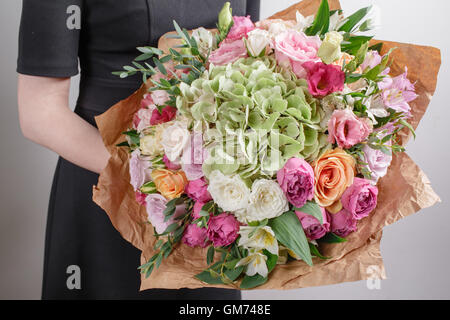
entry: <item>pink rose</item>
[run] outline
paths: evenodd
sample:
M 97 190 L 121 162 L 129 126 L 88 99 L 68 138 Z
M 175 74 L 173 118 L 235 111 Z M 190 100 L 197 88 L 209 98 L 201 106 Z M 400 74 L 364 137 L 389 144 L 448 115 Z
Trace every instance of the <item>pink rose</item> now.
M 344 209 L 335 214 L 329 214 L 330 222 L 330 230 L 335 234 L 340 237 L 346 237 L 351 233 L 357 231 L 357 221 L 353 217 L 351 213 Z
M 189 181 L 185 189 L 185 193 L 192 199 L 198 202 L 199 201 L 205 203 L 213 199 L 207 189 L 208 185 L 203 177 L 199 179 Z
M 250 16 L 233 16 L 233 21 L 234 23 L 229 32 L 226 38 L 226 42 L 231 42 L 237 40 L 239 40 L 246 36 L 248 32 L 252 31 L 255 27 L 254 23 L 251 21 Z
M 291 158 L 286 163 L 282 169 L 277 172 L 277 179 L 278 183 L 285 194 L 289 202 L 299 209 L 309 200 L 312 200 L 314 193 L 314 172 L 312 168 L 305 160 L 298 158 Z
M 237 239 L 238 235 L 239 227 L 239 223 L 235 217 L 231 214 L 226 213 L 222 213 L 216 216 L 213 216 L 209 219 L 207 231 L 208 238 L 212 241 L 214 247 L 226 246 L 231 244 Z
M 215 65 L 223 65 L 234 62 L 240 58 L 247 57 L 247 50 L 243 41 L 244 40 L 235 40 L 237 41 L 229 42 L 223 41 L 220 45 L 218 49 L 214 50 L 210 55 L 209 62 Z
M 320 224 L 320 221 L 313 216 L 303 212 L 299 211 L 295 211 L 295 212 L 301 223 L 306 235 L 310 240 L 314 240 L 322 238 L 326 233 L 330 231 L 330 225 L 328 215 L 325 210 L 325 209 L 321 207 L 322 214 L 323 220 L 323 224 Z
M 288 30 L 277 35 L 274 40 L 274 44 L 275 56 L 278 64 L 286 68 L 291 68 L 298 78 L 305 78 L 307 74 L 303 64 L 307 62 L 311 62 L 320 61 L 320 59 L 317 55 L 317 52 L 321 44 L 320 38 L 316 36 L 310 37 L 305 35 L 304 33 L 293 30 Z
M 189 224 L 185 230 L 182 238 L 182 242 L 187 245 L 191 247 L 200 247 L 204 248 L 209 245 L 208 244 L 207 235 L 207 231 L 205 228 L 201 228 L 194 224 Z
M 151 94 L 147 93 L 145 95 L 144 93 L 143 99 L 141 101 L 141 108 L 147 108 L 154 105 L 153 98 L 152 100 Z
M 175 117 L 177 109 L 171 106 L 165 106 L 160 113 L 158 109 L 157 108 L 153 109 L 152 114 L 150 121 L 150 125 L 155 125 L 163 123 L 170 121 Z
M 161 106 L 166 104 L 166 103 L 169 99 L 169 95 L 167 91 L 165 90 L 156 90 L 151 93 L 151 97 L 154 103 L 154 104 L 159 105 Z
M 146 199 L 147 195 L 143 193 L 142 193 L 139 191 L 135 191 L 135 198 L 137 202 L 141 205 L 146 205 Z
M 139 149 L 137 149 L 131 153 L 131 157 L 129 161 L 129 165 L 130 183 L 133 186 L 134 190 L 138 190 L 144 183 L 150 180 L 150 176 L 151 170 L 149 161 L 145 160 L 140 157 L 140 153 Z
M 386 175 L 389 166 L 392 160 L 392 156 L 385 153 L 380 150 L 374 149 L 365 144 L 362 150 L 364 154 L 364 161 L 366 164 L 365 166 L 371 174 L 371 178 L 372 182 L 377 183 L 378 179 Z
M 368 120 L 359 118 L 349 109 L 345 109 L 343 110 L 335 110 L 333 113 L 331 118 L 328 123 L 328 141 L 331 143 L 335 143 L 342 148 L 347 149 L 365 140 L 372 131 L 372 129 L 369 124 Z
M 345 77 L 345 73 L 342 71 L 340 66 L 333 65 L 331 64 L 327 65 L 322 62 L 307 62 L 302 65 L 307 71 L 308 88 L 310 92 L 313 96 L 322 97 L 326 96 L 330 94 L 338 91 L 342 91 L 344 87 Z
M 154 105 L 151 106 L 154 106 L 149 108 L 145 107 L 140 109 L 134 114 L 133 119 L 133 128 L 137 130 L 137 131 L 141 131 L 151 125 L 151 121 L 152 113 L 155 107 Z
M 377 199 L 378 191 L 377 187 L 371 184 L 368 180 L 356 177 L 355 177 L 352 185 L 346 189 L 342 196 L 341 200 L 343 208 L 350 212 L 354 218 L 354 219 L 359 220 L 369 215 L 369 213 L 373 211 L 377 204 Z
M 183 154 L 181 158 L 181 162 L 182 168 L 185 173 L 188 180 L 196 180 L 202 178 L 204 175 L 202 168 L 202 165 L 207 156 L 207 151 L 203 147 L 203 140 L 202 133 L 194 131 L 191 135 L 191 137 L 189 141 L 186 145 L 183 151 Z
M 195 220 L 200 218 L 200 213 L 203 207 L 206 203 L 205 203 L 198 201 L 194 204 L 192 212 L 192 218 Z
M 168 156 L 164 155 L 162 160 L 167 168 L 167 169 L 172 170 L 176 170 L 174 171 L 181 169 L 181 165 L 170 161 L 167 157 Z
M 155 193 L 147 195 L 146 200 L 146 208 L 148 216 L 149 221 L 155 228 L 157 233 L 163 233 L 167 228 L 170 225 L 175 221 L 174 219 L 184 213 L 186 208 L 184 204 L 177 206 L 174 214 L 168 221 L 164 221 L 165 218 L 164 213 L 165 208 L 168 201 L 160 194 Z

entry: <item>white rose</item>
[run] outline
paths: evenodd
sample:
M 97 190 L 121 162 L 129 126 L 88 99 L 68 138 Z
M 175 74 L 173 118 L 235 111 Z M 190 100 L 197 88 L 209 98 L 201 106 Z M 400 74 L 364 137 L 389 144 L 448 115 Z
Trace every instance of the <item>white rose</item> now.
M 208 190 L 216 204 L 225 211 L 229 211 L 231 212 L 247 208 L 250 194 L 250 190 L 241 178 L 237 175 L 230 177 L 231 176 L 226 176 L 218 170 L 214 170 L 209 176 L 209 183 Z
M 198 48 L 201 54 L 206 55 L 208 54 L 208 51 L 213 49 L 214 38 L 212 33 L 206 29 L 202 27 L 196 29 L 192 32 L 192 36 L 195 40 L 197 43 Z
M 269 32 L 265 30 L 259 29 L 255 29 L 253 30 L 247 34 L 248 38 L 244 40 L 247 48 L 251 56 L 256 57 L 258 57 L 263 51 L 263 50 L 267 48 L 271 40 L 271 38 Z
M 253 182 L 251 193 L 249 199 L 249 205 L 244 219 L 248 222 L 253 221 L 260 221 L 265 219 L 269 219 L 277 217 L 289 210 L 289 207 L 287 199 L 279 184 L 272 180 L 260 179 Z
M 185 123 L 176 120 L 173 124 L 166 128 L 162 134 L 161 140 L 161 144 L 167 157 L 171 161 L 175 161 L 181 154 L 189 139 L 190 135 Z

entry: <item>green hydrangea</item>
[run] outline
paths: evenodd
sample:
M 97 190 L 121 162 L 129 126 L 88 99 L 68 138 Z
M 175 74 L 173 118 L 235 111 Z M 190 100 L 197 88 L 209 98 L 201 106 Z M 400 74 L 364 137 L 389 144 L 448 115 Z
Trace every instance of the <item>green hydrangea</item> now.
M 319 124 L 325 115 L 316 100 L 308 93 L 306 80 L 299 80 L 291 73 L 276 69 L 274 58 L 266 57 L 261 59 L 249 58 L 241 59 L 226 66 L 213 66 L 190 85 L 184 83 L 180 85 L 181 95 L 177 97 L 177 108 L 183 115 L 204 123 L 206 129 L 205 142 L 210 148 L 211 157 L 203 166 L 206 174 L 218 168 L 225 174 L 239 173 L 244 179 L 252 179 L 262 176 L 273 176 L 284 164 L 288 159 L 294 156 L 304 158 L 309 161 L 313 161 L 325 149 L 329 147 L 324 130 Z

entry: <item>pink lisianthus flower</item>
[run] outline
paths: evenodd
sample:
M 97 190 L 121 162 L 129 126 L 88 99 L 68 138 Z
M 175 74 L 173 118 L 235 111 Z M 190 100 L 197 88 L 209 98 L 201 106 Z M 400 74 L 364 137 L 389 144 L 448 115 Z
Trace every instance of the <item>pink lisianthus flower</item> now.
M 207 231 L 205 228 L 201 228 L 199 227 L 195 224 L 191 224 L 186 227 L 186 228 L 183 235 L 182 240 L 183 243 L 191 247 L 200 247 L 205 248 L 207 245 L 208 247 Z
M 161 112 L 156 108 L 153 109 L 151 117 L 150 122 L 151 125 L 155 125 L 163 123 L 170 121 L 175 117 L 177 109 L 171 106 L 165 106 L 161 111 Z
M 213 199 L 207 189 L 208 185 L 205 179 L 201 178 L 199 179 L 189 181 L 185 189 L 185 193 L 192 199 L 198 202 L 202 202 L 205 203 Z
M 167 169 L 172 170 L 177 170 L 181 169 L 181 165 L 176 163 L 169 160 L 165 154 L 162 159 Z
M 330 222 L 330 230 L 335 234 L 340 237 L 347 237 L 351 233 L 357 231 L 357 220 L 353 217 L 351 213 L 344 209 L 343 209 L 337 213 L 333 214 L 329 214 Z
M 342 196 L 341 200 L 343 208 L 352 214 L 353 218 L 357 220 L 361 220 L 363 218 L 368 216 L 375 208 L 377 204 L 377 199 L 378 191 L 377 187 L 371 184 L 369 180 L 364 179 L 355 177 L 352 185 L 346 189 Z
M 243 40 L 236 40 L 232 42 L 228 42 L 224 41 L 220 44 L 219 48 L 215 50 L 211 53 L 209 58 L 209 62 L 215 65 L 223 65 L 234 62 L 240 58 L 247 57 L 247 50 Z
M 277 181 L 287 198 L 289 202 L 298 208 L 301 208 L 306 202 L 314 197 L 314 172 L 312 168 L 305 160 L 298 158 L 291 158 L 286 163 L 282 169 L 277 172 Z
M 365 167 L 367 168 L 371 175 L 371 181 L 376 184 L 379 178 L 385 176 L 392 160 L 392 156 L 385 153 L 380 150 L 373 149 L 367 145 L 365 145 L 362 150 L 364 154 L 364 162 L 366 163 Z
M 247 33 L 255 29 L 255 24 L 251 21 L 250 16 L 233 16 L 233 25 L 230 29 L 225 41 L 229 42 L 233 42 L 233 41 L 242 39 L 242 38 L 246 37 Z
M 203 147 L 203 138 L 201 132 L 193 132 L 189 141 L 186 145 L 183 151 L 183 154 L 181 158 L 181 164 L 182 168 L 185 173 L 188 180 L 196 180 L 202 178 L 204 175 L 202 168 L 202 165 L 207 156 L 207 151 Z
M 184 213 L 186 209 L 184 204 L 177 205 L 174 215 L 167 221 L 165 221 L 164 211 L 167 203 L 167 199 L 160 194 L 156 193 L 147 195 L 146 200 L 146 208 L 149 220 L 155 229 L 158 234 L 162 233 L 166 230 L 168 226 L 175 222 L 174 219 Z
M 305 35 L 304 33 L 293 30 L 288 30 L 277 35 L 274 40 L 274 46 L 275 56 L 278 64 L 285 68 L 291 69 L 298 78 L 306 78 L 307 72 L 303 65 L 307 62 L 316 62 L 321 60 L 317 55 L 318 50 L 321 44 L 320 38 L 316 36 L 310 37 Z
M 207 233 L 208 238 L 212 241 L 214 247 L 226 246 L 232 244 L 237 238 L 240 224 L 236 218 L 231 214 L 226 213 L 222 213 L 216 216 L 212 216 L 209 220 L 208 224 Z
M 372 131 L 372 129 L 369 120 L 359 118 L 349 109 L 345 109 L 343 110 L 335 110 L 333 113 L 331 118 L 328 123 L 328 141 L 331 143 L 337 143 L 338 146 L 342 148 L 347 149 L 365 140 Z
M 150 180 L 150 175 L 151 171 L 150 166 L 150 161 L 141 158 L 139 149 L 136 150 L 132 152 L 130 157 L 129 164 L 130 184 L 133 186 L 134 190 L 138 190 L 143 184 Z
M 328 95 L 332 93 L 342 91 L 344 87 L 345 78 L 345 74 L 340 67 L 332 64 L 327 65 L 322 62 L 307 62 L 302 65 L 307 71 L 308 88 L 310 92 L 313 96 L 319 97 L 323 97 Z
M 306 235 L 310 240 L 314 240 L 322 238 L 326 233 L 330 231 L 330 224 L 328 215 L 325 210 L 325 209 L 321 207 L 323 223 L 322 225 L 319 220 L 313 216 L 303 212 L 299 211 L 295 211 L 296 214 L 301 223 Z
M 407 77 L 407 68 L 405 68 L 405 72 L 398 76 L 391 79 L 387 77 L 388 80 L 383 81 L 378 84 L 379 87 L 382 91 L 382 96 L 385 106 L 399 112 L 402 112 L 408 115 L 410 115 L 411 106 L 408 103 L 416 99 L 418 95 L 415 93 L 415 89 L 414 84 L 411 83 Z
M 135 198 L 137 202 L 141 205 L 146 205 L 146 199 L 147 195 L 143 193 L 142 193 L 139 191 L 135 191 Z

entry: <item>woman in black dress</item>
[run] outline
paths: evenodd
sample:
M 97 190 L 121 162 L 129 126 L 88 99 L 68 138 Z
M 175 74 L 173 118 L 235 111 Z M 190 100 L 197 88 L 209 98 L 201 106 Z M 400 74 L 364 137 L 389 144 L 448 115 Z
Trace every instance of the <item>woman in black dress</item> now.
M 140 85 L 141 78 L 120 79 L 110 74 L 130 62 L 138 55 L 135 47 L 148 45 L 156 46 L 160 35 L 173 30 L 172 19 L 188 29 L 201 26 L 213 28 L 217 19 L 217 15 L 226 0 L 23 0 L 22 18 L 19 38 L 18 81 L 19 112 L 21 128 L 26 137 L 56 152 L 61 156 L 58 161 L 51 192 L 46 235 L 43 285 L 42 298 L 48 299 L 240 299 L 240 291 L 213 288 L 170 290 L 148 290 L 139 293 L 140 275 L 138 270 L 140 251 L 124 240 L 113 227 L 106 214 L 92 200 L 92 186 L 97 183 L 98 173 L 107 164 L 108 154 L 95 127 L 94 116 L 101 114 L 117 102 L 133 93 Z M 230 0 L 234 15 L 250 15 L 255 22 L 259 17 L 259 0 Z M 68 107 L 70 78 L 78 73 L 78 58 L 81 75 L 78 101 L 74 113 Z

